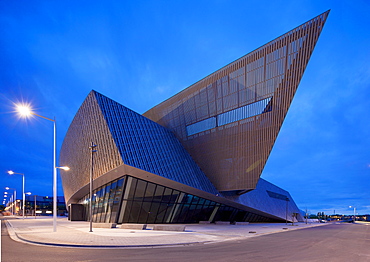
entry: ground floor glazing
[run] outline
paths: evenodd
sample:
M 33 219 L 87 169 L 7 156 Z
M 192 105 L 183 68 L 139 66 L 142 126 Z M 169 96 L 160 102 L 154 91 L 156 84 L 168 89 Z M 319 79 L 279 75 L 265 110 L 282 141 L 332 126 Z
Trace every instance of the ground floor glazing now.
M 256 214 L 194 195 L 157 184 L 126 175 L 100 187 L 93 191 L 92 206 L 92 218 L 93 222 L 108 223 L 179 223 L 197 223 L 200 221 L 220 221 L 276 222 L 273 219 Z M 87 195 L 78 202 L 84 206 L 84 220 L 89 220 L 89 205 L 90 197 Z

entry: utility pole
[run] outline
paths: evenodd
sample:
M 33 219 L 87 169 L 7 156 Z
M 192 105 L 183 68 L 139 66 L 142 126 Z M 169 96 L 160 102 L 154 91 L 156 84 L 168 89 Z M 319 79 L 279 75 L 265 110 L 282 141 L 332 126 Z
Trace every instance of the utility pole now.
M 90 231 L 88 232 L 93 232 L 92 227 L 92 203 L 93 195 L 92 197 L 93 187 L 93 154 L 98 151 L 94 149 L 98 146 L 93 143 L 95 142 L 91 142 L 91 146 L 89 148 L 91 151 L 91 162 L 90 179 L 90 200 L 89 207 L 90 225 Z
M 288 224 L 287 219 L 288 221 L 288 203 L 289 199 L 290 198 L 286 197 L 286 226 Z

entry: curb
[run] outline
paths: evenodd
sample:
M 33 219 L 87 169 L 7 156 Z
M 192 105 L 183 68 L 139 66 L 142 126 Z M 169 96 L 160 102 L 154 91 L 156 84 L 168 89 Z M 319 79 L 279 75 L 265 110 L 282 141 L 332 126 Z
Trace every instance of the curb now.
M 90 245 L 74 244 L 54 243 L 39 242 L 37 241 L 28 240 L 19 236 L 15 233 L 20 240 L 26 242 L 33 244 L 48 246 L 62 247 L 79 248 L 100 248 L 104 249 L 117 248 L 153 248 L 160 247 L 181 246 L 185 246 L 199 244 L 204 244 L 212 241 L 199 242 L 195 242 L 167 244 L 163 244 L 143 245 Z
M 182 243 L 160 244 L 145 244 L 139 245 L 135 244 L 129 245 L 112 245 L 108 244 L 104 245 L 93 244 L 63 243 L 47 242 L 30 240 L 19 235 L 14 229 L 12 224 L 5 218 L 5 224 L 7 228 L 9 236 L 12 240 L 25 243 L 45 246 L 54 247 L 79 248 L 89 248 L 102 249 L 125 248 L 149 248 L 174 247 L 185 246 L 205 244 L 209 244 L 217 242 L 245 239 L 245 236 L 235 236 L 229 239 L 225 239 L 220 241 L 208 240 L 203 241 L 187 242 Z M 312 226 L 304 228 L 298 228 L 293 227 L 288 230 L 284 230 L 285 228 L 272 232 L 262 232 L 254 235 L 257 236 L 255 237 L 271 234 L 290 231 L 309 228 L 312 228 Z M 316 226 L 328 225 L 326 224 L 320 224 Z
M 5 224 L 6 225 L 9 236 L 12 240 L 19 242 L 24 242 L 32 244 L 47 246 L 61 247 L 78 248 L 99 248 L 103 249 L 120 248 L 157 248 L 161 247 L 182 246 L 187 246 L 191 245 L 204 244 L 213 242 L 213 241 L 191 242 L 180 243 L 162 244 L 140 245 L 90 245 L 76 244 L 54 243 L 50 243 L 30 240 L 22 237 L 17 234 L 8 220 L 4 220 Z

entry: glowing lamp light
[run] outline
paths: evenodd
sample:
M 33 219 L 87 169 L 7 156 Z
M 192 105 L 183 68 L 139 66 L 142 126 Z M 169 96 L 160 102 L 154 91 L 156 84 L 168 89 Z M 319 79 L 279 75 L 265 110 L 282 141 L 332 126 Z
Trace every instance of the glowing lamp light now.
M 57 168 L 67 171 L 71 169 L 67 166 L 63 166 L 61 167 L 57 167 Z
M 25 105 L 17 105 L 16 108 L 17 108 L 17 112 L 22 116 L 26 117 L 31 115 L 32 113 L 32 112 L 29 106 Z

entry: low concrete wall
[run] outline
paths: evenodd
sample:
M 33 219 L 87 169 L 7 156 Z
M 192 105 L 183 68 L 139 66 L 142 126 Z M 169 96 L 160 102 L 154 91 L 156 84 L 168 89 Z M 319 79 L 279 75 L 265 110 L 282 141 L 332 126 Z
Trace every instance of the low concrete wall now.
M 308 224 L 309 223 L 319 223 L 320 222 L 319 219 L 307 219 Z M 304 223 L 306 220 L 305 218 L 303 221 Z
M 215 221 L 215 224 L 218 225 L 230 225 L 230 222 L 228 221 Z
M 154 225 L 153 228 L 153 230 L 164 231 L 185 231 L 185 225 Z
M 147 228 L 147 224 L 123 224 L 119 227 L 122 229 L 130 229 L 141 230 L 145 230 Z
M 93 228 L 116 228 L 116 225 L 118 224 L 114 223 L 93 223 Z
M 210 224 L 212 222 L 208 221 L 199 221 L 199 224 Z
M 249 222 L 235 222 L 234 225 L 249 225 Z

